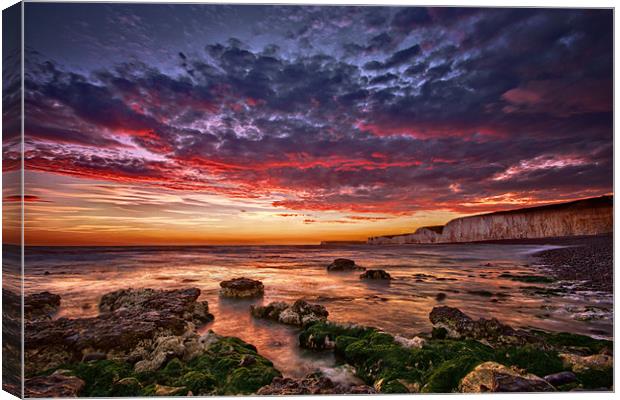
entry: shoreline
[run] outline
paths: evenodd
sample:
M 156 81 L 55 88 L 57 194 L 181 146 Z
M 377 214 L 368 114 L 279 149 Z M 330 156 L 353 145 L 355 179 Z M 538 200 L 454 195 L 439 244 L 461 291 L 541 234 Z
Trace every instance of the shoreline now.
M 578 290 L 589 290 L 613 293 L 613 234 L 570 238 L 554 238 L 546 244 L 565 246 L 560 248 L 544 250 L 531 255 L 543 263 L 550 271 L 555 279 L 576 282 Z

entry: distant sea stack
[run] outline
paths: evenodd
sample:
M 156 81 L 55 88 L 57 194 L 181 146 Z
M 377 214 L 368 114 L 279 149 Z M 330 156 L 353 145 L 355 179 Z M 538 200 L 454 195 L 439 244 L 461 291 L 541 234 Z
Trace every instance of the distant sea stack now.
M 519 239 L 589 235 L 609 233 L 613 231 L 613 195 L 592 198 L 557 204 L 504 211 L 459 218 L 449 221 L 445 226 L 435 226 L 421 227 L 413 233 L 371 237 L 367 239 L 367 244 L 404 244 L 451 243 Z

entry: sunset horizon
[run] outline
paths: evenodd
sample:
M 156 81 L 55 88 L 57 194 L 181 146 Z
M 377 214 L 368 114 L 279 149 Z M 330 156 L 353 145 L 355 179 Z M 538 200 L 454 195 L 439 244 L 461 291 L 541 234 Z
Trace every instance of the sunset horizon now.
M 370 237 L 376 236 L 405 234 L 412 233 L 421 227 L 444 225 L 453 219 L 480 215 L 501 211 L 507 211 L 563 203 L 592 198 L 588 197 L 549 202 L 520 204 L 515 206 L 465 214 L 445 212 L 447 219 L 435 218 L 420 219 L 424 221 L 417 225 L 407 225 L 408 221 L 414 220 L 415 216 L 400 217 L 402 224 L 393 224 L 397 217 L 382 217 L 392 223 L 382 228 L 375 228 L 367 223 L 357 221 L 355 216 L 345 216 L 343 221 L 350 219 L 343 231 L 335 233 L 329 230 L 329 225 L 340 226 L 344 223 L 332 221 L 308 223 L 303 220 L 312 216 L 296 215 L 288 215 L 282 216 L 280 212 L 269 216 L 282 219 L 287 222 L 287 227 L 291 226 L 291 217 L 296 217 L 303 227 L 307 227 L 309 232 L 299 232 L 296 237 L 289 234 L 279 236 L 266 233 L 260 236 L 256 235 L 255 231 L 222 233 L 216 233 L 214 237 L 199 233 L 179 238 L 172 242 L 165 230 L 155 231 L 150 235 L 144 235 L 143 231 L 138 232 L 132 239 L 131 232 L 126 236 L 120 236 L 117 231 L 112 238 L 89 238 L 77 240 L 74 233 L 68 232 L 46 230 L 38 233 L 36 229 L 28 228 L 25 240 L 28 246 L 42 246 L 75 247 L 84 246 L 93 247 L 170 246 L 272 246 L 285 245 L 308 246 L 319 245 L 323 242 L 365 242 Z M 313 231 L 311 226 L 306 225 L 318 223 L 328 227 L 326 230 Z M 4 241 L 8 244 L 20 244 L 8 235 L 9 240 Z M 25 209 L 27 214 L 29 203 L 33 200 L 25 199 Z M 53 240 L 45 239 L 46 235 L 52 235 L 56 236 Z M 602 196 L 613 196 L 613 192 L 600 194 Z

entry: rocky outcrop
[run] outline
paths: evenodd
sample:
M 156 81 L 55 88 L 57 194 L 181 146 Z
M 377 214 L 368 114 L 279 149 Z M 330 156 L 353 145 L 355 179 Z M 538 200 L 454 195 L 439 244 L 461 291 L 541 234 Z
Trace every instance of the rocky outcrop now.
M 235 298 L 246 298 L 259 297 L 264 294 L 264 287 L 263 283 L 257 280 L 242 277 L 226 281 L 220 282 L 220 295 L 224 297 Z
M 60 296 L 49 292 L 43 292 L 39 293 L 31 294 L 24 297 L 24 318 L 27 320 L 41 320 L 50 319 L 58 310 L 60 306 L 61 298 Z
M 521 371 L 515 368 L 509 368 L 496 362 L 489 361 L 479 365 L 462 379 L 459 384 L 459 391 L 465 393 L 500 392 L 548 392 L 556 390 L 551 384 L 536 375 Z
M 307 327 L 299 334 L 300 347 L 318 351 L 333 350 L 335 356 L 353 368 L 356 376 L 380 393 L 449 393 L 459 390 L 470 392 L 495 391 L 540 391 L 581 389 L 586 390 L 600 389 L 609 390 L 613 385 L 613 371 L 612 342 L 564 332 L 556 333 L 533 330 L 526 331 L 514 329 L 496 320 L 474 320 L 458 309 L 447 307 L 437 307 L 431 313 L 431 321 L 444 327 L 436 327 L 432 337 L 415 337 L 411 339 L 391 335 L 375 328 L 326 322 L 313 324 Z
M 354 271 L 359 270 L 364 270 L 365 268 L 357 265 L 354 261 L 349 259 L 343 258 L 339 258 L 334 260 L 331 264 L 327 266 L 327 271 L 334 272 Z
M 613 196 L 604 196 L 593 198 L 565 203 L 497 212 L 454 219 L 450 221 L 443 227 L 422 227 L 413 233 L 399 235 L 370 237 L 367 242 L 371 244 L 445 243 L 471 242 L 499 240 L 594 235 L 608 233 L 613 231 Z
M 186 396 L 229 395 L 252 394 L 281 375 L 271 362 L 259 354 L 254 346 L 234 337 L 222 337 L 210 331 L 198 342 L 201 348 L 187 359 L 183 358 L 178 351 L 178 344 L 166 348 L 163 352 L 171 352 L 170 358 L 154 370 L 134 368 L 128 360 L 110 359 L 67 364 L 66 369 L 58 370 L 51 375 L 26 380 L 26 393 L 31 393 L 31 397 L 60 397 L 67 396 L 115 398 L 120 397 L 167 396 L 177 395 Z
M 112 313 L 125 310 L 162 311 L 176 314 L 189 321 L 200 323 L 211 321 L 214 316 L 208 312 L 208 301 L 196 301 L 201 292 L 198 288 L 181 289 L 168 291 L 164 290 L 156 290 L 147 288 L 145 289 L 124 289 L 105 294 L 101 299 L 99 305 L 99 309 L 101 313 Z
M 613 357 L 606 354 L 597 354 L 585 356 L 567 353 L 561 353 L 560 356 L 565 366 L 571 368 L 574 373 L 581 373 L 593 370 L 597 370 L 602 371 L 613 367 Z
M 383 280 L 388 281 L 392 279 L 391 275 L 385 271 L 383 270 L 377 270 L 371 269 L 366 271 L 360 275 L 360 279 L 367 280 Z
M 516 330 L 509 326 L 501 323 L 496 319 L 484 319 L 474 320 L 463 312 L 456 308 L 445 306 L 434 307 L 429 315 L 429 319 L 435 328 L 446 329 L 447 337 L 458 339 L 474 339 L 490 345 L 505 344 L 517 345 L 529 343 L 536 340 L 536 338 L 524 331 Z
M 53 368 L 66 363 L 80 361 L 86 356 L 93 353 L 102 354 L 111 359 L 134 359 L 149 351 L 159 337 L 181 335 L 196 326 L 210 321 L 214 318 L 208 311 L 208 303 L 196 301 L 200 294 L 200 290 L 195 288 L 166 291 L 162 290 L 144 289 L 137 290 L 131 289 L 112 292 L 102 297 L 99 308 L 102 312 L 98 317 L 72 319 L 62 318 L 55 320 L 34 321 L 26 322 L 25 329 L 25 367 L 27 373 Z
M 78 377 L 65 375 L 62 371 L 57 371 L 48 376 L 40 376 L 28 379 L 25 381 L 24 390 L 24 397 L 31 397 L 58 398 L 67 397 L 78 397 L 79 392 L 84 388 L 85 382 Z
M 366 385 L 344 385 L 333 381 L 329 378 L 320 374 L 311 374 L 303 378 L 274 378 L 271 384 L 260 389 L 257 393 L 259 395 L 308 395 L 331 394 L 373 394 L 377 392 L 371 387 Z
M 268 319 L 286 324 L 304 327 L 316 322 L 325 321 L 329 314 L 325 307 L 321 305 L 308 303 L 303 300 L 298 300 L 291 305 L 284 302 L 273 302 L 265 306 L 251 306 L 251 313 L 254 317 Z
M 26 376 L 36 376 L 25 381 L 26 397 L 111 397 L 191 395 L 228 395 L 251 394 L 281 375 L 270 361 L 258 354 L 256 347 L 237 338 L 220 336 L 211 331 L 201 336 L 197 333 L 196 326 L 213 319 L 206 302 L 197 301 L 201 291 L 195 288 L 174 290 L 133 289 L 121 290 L 104 295 L 99 303 L 100 315 L 92 318 L 46 320 L 42 319 L 27 321 L 25 351 Z M 63 369 L 46 375 L 61 365 Z

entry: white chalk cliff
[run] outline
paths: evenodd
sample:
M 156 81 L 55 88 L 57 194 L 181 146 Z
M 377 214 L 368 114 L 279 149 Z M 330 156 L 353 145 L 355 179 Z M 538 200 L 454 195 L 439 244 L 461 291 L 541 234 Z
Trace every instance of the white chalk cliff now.
M 519 209 L 458 218 L 450 221 L 444 226 L 421 227 L 413 233 L 394 235 L 370 237 L 367 242 L 371 244 L 445 243 L 470 242 L 517 239 L 591 235 L 609 233 L 613 231 L 613 195 L 544 206 Z

